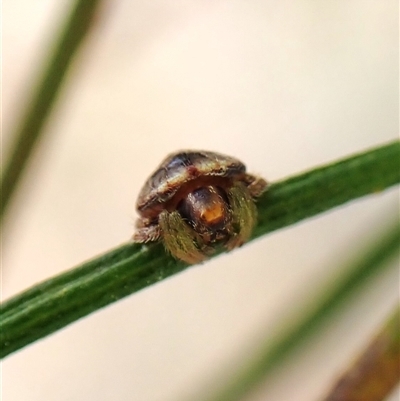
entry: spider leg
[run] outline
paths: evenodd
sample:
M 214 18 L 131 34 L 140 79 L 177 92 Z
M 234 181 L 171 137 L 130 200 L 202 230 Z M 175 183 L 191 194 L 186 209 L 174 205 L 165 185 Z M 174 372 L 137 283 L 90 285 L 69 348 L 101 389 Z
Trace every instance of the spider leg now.
M 190 264 L 193 264 L 201 262 L 207 259 L 207 247 L 199 234 L 196 233 L 184 220 L 180 214 L 176 211 L 171 212 L 163 211 L 159 217 L 159 222 L 163 235 L 164 244 L 167 249 L 175 258 L 180 259 Z
M 161 236 L 161 231 L 160 226 L 156 223 L 151 223 L 146 219 L 139 219 L 136 224 L 136 230 L 132 238 L 134 242 L 138 243 L 142 243 L 153 242 L 160 240 Z
M 246 174 L 243 180 L 247 186 L 247 188 L 253 198 L 259 197 L 267 188 L 268 184 L 263 178 L 249 174 Z
M 228 250 L 231 250 L 245 243 L 250 237 L 257 220 L 257 210 L 250 192 L 243 182 L 236 182 L 227 192 L 233 219 L 232 226 L 233 224 L 233 232 L 230 239 L 225 245 Z

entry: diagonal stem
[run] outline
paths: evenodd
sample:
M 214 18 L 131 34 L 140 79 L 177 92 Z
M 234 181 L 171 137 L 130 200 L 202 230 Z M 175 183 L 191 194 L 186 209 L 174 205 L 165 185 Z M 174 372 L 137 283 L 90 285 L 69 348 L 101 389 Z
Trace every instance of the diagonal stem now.
M 384 236 L 371 246 L 362 257 L 352 262 L 343 276 L 333 284 L 326 285 L 321 297 L 310 310 L 299 319 L 292 319 L 281 326 L 281 330 L 275 329 L 279 334 L 272 339 L 268 339 L 257 351 L 251 361 L 244 367 L 232 373 L 233 380 L 211 397 L 198 398 L 203 401 L 238 401 L 242 399 L 264 381 L 271 372 L 284 362 L 291 352 L 297 349 L 313 334 L 347 301 L 352 294 L 371 278 L 387 269 L 391 268 L 392 264 L 388 263 L 397 253 L 400 240 L 400 227 L 397 222 L 388 229 Z M 379 399 L 355 398 L 339 398 L 328 399 L 331 401 L 353 401 L 357 400 L 374 401 Z M 391 367 L 398 367 L 398 351 L 394 351 L 391 362 Z M 391 340 L 391 347 L 398 348 L 398 337 Z M 389 385 L 394 385 L 393 380 L 388 379 Z M 399 372 L 395 370 L 391 373 L 395 375 Z
M 94 24 L 95 17 L 102 0 L 77 0 L 58 39 L 39 80 L 37 86 L 28 102 L 20 123 L 12 134 L 13 143 L 9 157 L 2 173 L 1 182 L 2 180 L 0 211 L 0 221 L 2 221 L 7 208 L 28 161 L 40 139 L 44 136 L 44 126 L 52 111 L 70 65 L 80 46 Z
M 187 268 L 185 264 L 175 260 L 164 252 L 162 245 L 156 244 L 148 246 L 128 243 L 114 250 L 65 273 L 43 282 L 3 303 L 0 312 L 0 356 L 3 357 L 115 301 L 160 281 Z M 259 222 L 252 239 L 292 224 L 365 195 L 379 192 L 400 182 L 400 142 L 397 141 L 273 184 L 267 193 L 262 196 L 258 202 Z

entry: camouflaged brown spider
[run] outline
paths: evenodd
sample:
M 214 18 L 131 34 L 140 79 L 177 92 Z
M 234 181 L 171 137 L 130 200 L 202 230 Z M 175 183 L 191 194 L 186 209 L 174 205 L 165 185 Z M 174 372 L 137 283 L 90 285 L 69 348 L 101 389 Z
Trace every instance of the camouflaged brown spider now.
M 136 205 L 139 217 L 136 223 L 136 231 L 133 237 L 134 242 L 144 243 L 162 240 L 167 250 L 176 258 L 191 264 L 201 262 L 213 254 L 217 245 L 222 244 L 228 251 L 240 246 L 249 239 L 257 220 L 257 211 L 254 200 L 266 190 L 267 182 L 262 178 L 246 173 L 246 167 L 242 162 L 232 157 L 213 152 L 188 150 L 170 154 L 147 180 L 140 193 Z

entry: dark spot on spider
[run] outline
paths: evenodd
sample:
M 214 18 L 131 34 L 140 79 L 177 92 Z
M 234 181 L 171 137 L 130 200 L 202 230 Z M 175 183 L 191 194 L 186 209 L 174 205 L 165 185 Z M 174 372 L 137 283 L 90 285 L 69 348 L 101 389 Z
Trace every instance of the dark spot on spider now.
M 192 165 L 186 167 L 188 173 L 191 177 L 195 177 L 199 176 L 199 171 L 196 166 Z

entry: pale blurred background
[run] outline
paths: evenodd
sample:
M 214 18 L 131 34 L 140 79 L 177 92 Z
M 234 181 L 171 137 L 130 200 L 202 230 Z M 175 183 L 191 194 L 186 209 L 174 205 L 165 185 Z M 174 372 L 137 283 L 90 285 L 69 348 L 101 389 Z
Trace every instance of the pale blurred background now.
M 398 2 L 369 0 L 309 1 L 228 0 L 144 1 L 109 1 L 70 74 L 69 83 L 48 126 L 48 139 L 35 155 L 12 207 L 3 240 L 3 299 L 127 241 L 133 232 L 134 204 L 142 183 L 168 152 L 183 148 L 214 150 L 241 158 L 250 170 L 274 181 L 394 139 L 399 133 L 398 62 Z M 377 236 L 387 220 L 397 218 L 398 192 L 394 189 L 355 202 L 263 238 L 237 251 L 188 270 L 106 308 L 7 358 L 3 366 L 3 396 L 5 401 L 136 400 L 151 401 L 178 400 L 198 392 L 207 392 L 270 332 L 281 315 L 311 295 L 327 275 L 331 274 Z M 399 274 L 395 267 L 373 285 L 285 368 L 248 399 L 254 401 L 317 400 L 368 341 L 398 301 Z M 5 154 L 10 143 L 7 135 L 21 108 L 29 84 L 71 2 L 66 0 L 3 0 L 3 121 Z

